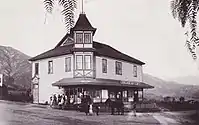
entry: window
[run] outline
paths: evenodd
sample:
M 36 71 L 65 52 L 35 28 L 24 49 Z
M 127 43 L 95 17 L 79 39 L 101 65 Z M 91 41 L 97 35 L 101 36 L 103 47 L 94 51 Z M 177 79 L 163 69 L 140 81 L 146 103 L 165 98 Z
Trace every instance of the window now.
M 71 70 L 71 57 L 67 57 L 66 59 L 65 57 L 65 72 L 70 72 Z
M 96 89 L 94 98 L 100 98 L 101 96 L 102 91 L 101 90 L 97 90 Z
M 83 56 L 81 55 L 77 55 L 76 58 L 76 69 L 83 69 Z
M 38 75 L 39 73 L 39 63 L 35 63 L 35 75 Z
M 135 64 L 133 67 L 133 76 L 136 77 L 137 77 L 137 66 Z
M 128 97 L 132 97 L 130 98 L 134 97 L 134 91 L 133 90 L 129 90 L 128 93 Z
M 48 74 L 52 74 L 53 72 L 53 61 L 48 61 Z
M 116 74 L 118 75 L 122 75 L 122 63 L 117 61 L 116 61 L 115 65 L 116 63 Z
M 91 69 L 91 55 L 85 55 L 84 57 L 85 61 L 84 59 L 85 66 L 85 69 Z
M 127 90 L 125 91 L 123 91 L 123 97 L 126 98 L 127 98 L 128 95 L 127 92 L 128 94 Z
M 81 33 L 77 33 L 76 36 L 76 43 L 83 43 L 83 34 Z
M 107 73 L 107 59 L 102 59 L 102 71 L 103 73 Z
M 84 36 L 84 43 L 91 43 L 91 34 L 89 33 L 85 33 Z

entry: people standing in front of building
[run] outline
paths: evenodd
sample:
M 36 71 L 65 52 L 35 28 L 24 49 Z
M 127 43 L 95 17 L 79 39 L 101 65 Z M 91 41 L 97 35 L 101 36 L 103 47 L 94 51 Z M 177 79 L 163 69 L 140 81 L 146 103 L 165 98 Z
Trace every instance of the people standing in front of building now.
M 99 114 L 99 112 L 100 108 L 97 104 L 95 107 L 97 117 Z
M 53 104 L 53 98 L 54 97 L 50 96 L 50 104 L 49 102 L 50 106 L 51 108 Z
M 136 102 L 134 102 L 133 105 L 133 111 L 135 118 L 136 116 Z
M 61 100 L 61 96 L 62 95 L 58 94 L 58 104 L 60 104 Z
M 89 103 L 87 101 L 84 105 L 84 109 L 87 116 L 89 112 Z
M 60 105 L 61 109 L 64 109 L 65 103 L 65 99 L 66 101 L 64 93 L 61 97 L 61 100 Z
M 53 101 L 52 104 L 54 108 L 57 104 L 57 98 L 55 94 L 53 96 Z

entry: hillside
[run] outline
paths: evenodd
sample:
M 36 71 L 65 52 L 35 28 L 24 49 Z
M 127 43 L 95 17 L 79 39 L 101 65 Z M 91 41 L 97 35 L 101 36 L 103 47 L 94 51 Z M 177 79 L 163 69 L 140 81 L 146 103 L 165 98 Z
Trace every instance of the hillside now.
M 185 76 L 183 77 L 179 77 L 171 79 L 173 81 L 175 81 L 179 83 L 186 84 L 190 84 L 190 83 L 194 85 L 199 85 L 199 77 L 197 76 Z
M 162 97 L 169 96 L 173 96 L 178 97 L 183 96 L 187 98 L 192 98 L 190 97 L 198 98 L 199 96 L 197 93 L 198 91 L 199 93 L 199 86 L 195 85 L 188 85 L 180 84 L 176 82 L 171 81 L 167 81 L 160 79 L 156 77 L 154 77 L 148 74 L 144 74 L 144 82 L 151 85 L 155 87 L 156 88 L 152 89 L 146 90 L 147 96 L 150 96 L 150 98 L 157 98 L 161 99 Z
M 0 47 L 0 73 L 3 73 L 4 75 L 4 83 L 8 85 L 7 86 L 15 87 L 15 88 L 17 87 L 18 89 L 23 88 L 30 88 L 31 82 L 31 65 L 29 61 L 28 63 L 28 60 L 30 57 L 19 51 L 11 47 L 1 46 Z

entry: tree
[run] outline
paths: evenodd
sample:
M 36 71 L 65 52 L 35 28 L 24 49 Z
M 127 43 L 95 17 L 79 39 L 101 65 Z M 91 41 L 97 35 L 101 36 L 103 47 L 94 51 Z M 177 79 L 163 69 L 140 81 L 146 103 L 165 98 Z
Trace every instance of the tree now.
M 180 97 L 179 100 L 181 103 L 185 101 L 185 98 L 184 97 Z
M 185 34 L 187 37 L 186 44 L 188 48 L 191 53 L 194 60 L 197 59 L 196 51 L 196 47 L 199 46 L 199 37 L 197 35 L 197 21 L 196 19 L 199 8 L 199 0 L 172 0 L 171 3 L 171 8 L 173 16 L 176 20 L 177 18 L 179 22 L 180 22 L 182 27 L 184 28 L 188 22 L 189 32 L 188 30 Z
M 70 31 L 70 27 L 71 29 L 74 25 L 74 18 L 75 10 L 77 6 L 77 0 L 45 0 L 43 1 L 44 5 L 44 9 L 45 8 L 47 12 L 51 14 L 53 10 L 55 2 L 58 2 L 58 4 L 60 7 L 61 9 L 62 7 L 61 14 L 63 15 L 64 19 L 64 22 L 68 33 Z

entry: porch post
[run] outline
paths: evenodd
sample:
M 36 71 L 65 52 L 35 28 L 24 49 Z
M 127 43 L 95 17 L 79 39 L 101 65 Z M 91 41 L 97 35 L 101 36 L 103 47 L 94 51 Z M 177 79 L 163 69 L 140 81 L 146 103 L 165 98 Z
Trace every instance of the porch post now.
M 108 98 L 110 98 L 110 91 L 111 90 L 107 89 L 108 93 Z
M 82 96 L 84 96 L 84 88 L 83 87 L 81 88 Z
M 123 98 L 123 89 L 119 92 L 121 92 L 121 96 L 120 94 L 121 97 L 121 100 L 124 101 Z
M 142 88 L 142 103 L 143 101 L 144 95 L 143 90 Z
M 76 87 L 76 101 L 78 104 L 78 87 Z
M 100 101 L 102 104 L 102 89 L 99 91 L 101 91 L 100 94 Z
M 129 102 L 129 90 L 127 88 L 126 92 L 127 90 L 127 102 Z
M 70 88 L 68 88 L 68 102 L 70 105 Z
M 117 93 L 118 93 L 115 89 L 114 93 L 115 95 L 115 99 L 117 99 Z
M 76 97 L 75 92 L 76 88 L 73 88 L 73 96 L 74 100 L 73 98 L 73 103 L 77 101 L 76 100 L 75 95 Z

